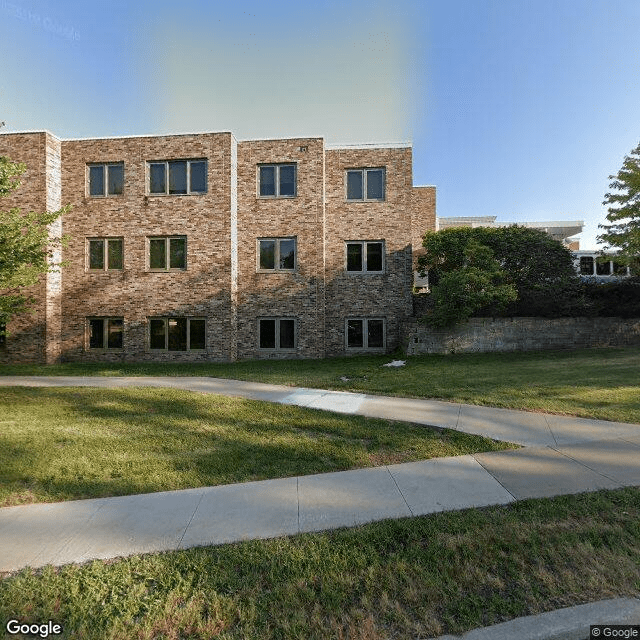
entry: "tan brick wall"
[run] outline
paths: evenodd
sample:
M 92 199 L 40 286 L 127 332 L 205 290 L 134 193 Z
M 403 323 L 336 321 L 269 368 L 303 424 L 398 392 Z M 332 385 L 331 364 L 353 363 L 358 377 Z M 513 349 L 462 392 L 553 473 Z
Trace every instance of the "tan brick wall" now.
M 134 360 L 225 360 L 231 357 L 230 324 L 231 320 L 230 217 L 231 195 L 231 133 L 64 141 L 62 147 L 63 181 L 63 201 L 73 203 L 72 213 L 64 220 L 64 231 L 72 237 L 65 257 L 70 262 L 63 275 L 63 355 L 70 359 L 117 359 L 123 357 Z M 200 158 L 208 159 L 208 191 L 201 195 L 148 195 L 147 161 Z M 148 316 L 174 316 L 207 317 L 207 352 L 150 352 L 148 348 Z M 153 272 L 148 269 L 148 236 L 185 235 L 187 239 L 187 270 L 163 273 Z M 86 318 L 92 316 L 124 316 L 124 350 L 106 353 L 87 349 Z M 125 162 L 124 195 L 99 198 L 88 196 L 87 163 Z M 124 268 L 120 271 L 88 271 L 86 239 L 92 237 L 122 237 L 124 241 Z
M 245 141 L 238 144 L 230 133 L 58 141 L 45 133 L 13 138 L 0 135 L 0 145 L 10 142 L 35 169 L 25 176 L 26 186 L 16 200 L 41 208 L 72 204 L 72 210 L 64 217 L 63 230 L 71 239 L 63 257 L 68 263 L 61 274 L 52 274 L 37 292 L 40 299 L 39 333 L 26 333 L 18 351 L 22 360 L 55 360 L 59 355 L 68 360 L 223 360 L 241 358 L 321 357 L 346 353 L 345 320 L 350 317 L 383 317 L 386 321 L 387 351 L 398 346 L 400 324 L 411 314 L 412 248 L 425 226 L 435 224 L 435 188 L 412 188 L 411 148 L 362 148 L 325 150 L 323 138 Z M 148 161 L 202 158 L 208 161 L 208 193 L 201 195 L 154 196 L 148 194 Z M 151 352 L 148 343 L 148 318 L 155 316 L 205 317 L 207 321 L 207 348 L 205 352 Z M 148 237 L 176 235 L 187 237 L 187 270 L 159 273 L 148 270 Z M 345 182 L 346 168 L 385 168 L 385 199 L 381 202 L 346 202 Z M 296 237 L 296 268 L 294 272 L 261 272 L 258 268 L 258 238 Z M 385 266 L 383 274 L 347 274 L 345 241 L 382 240 L 385 244 Z M 297 323 L 297 346 L 294 352 L 259 350 L 258 319 L 262 317 L 294 317 Z M 258 167 L 262 164 L 296 164 L 296 197 L 269 198 L 258 195 Z M 90 198 L 88 191 L 88 163 L 125 163 L 124 195 Z M 88 349 L 87 317 L 124 317 L 124 349 L 111 351 Z M 124 238 L 124 269 L 115 271 L 88 271 L 88 238 Z M 45 357 L 45 318 L 49 332 Z
M 239 358 L 322 357 L 324 353 L 323 341 L 324 323 L 323 294 L 323 208 L 324 148 L 322 138 L 266 140 L 242 142 L 238 145 L 238 354 Z M 296 353 L 280 353 L 258 350 L 258 317 L 284 317 L 296 317 L 298 341 Z M 292 237 L 297 238 L 296 272 L 257 272 L 257 239 L 268 237 Z M 266 198 L 258 196 L 258 165 L 270 163 L 295 163 L 297 167 L 297 192 L 294 198 Z
M 0 207 L 3 211 L 17 206 L 24 211 L 46 211 L 48 206 L 47 193 L 47 142 L 54 137 L 44 132 L 17 134 L 0 134 L 0 156 L 5 156 L 16 162 L 23 162 L 28 166 L 21 178 L 21 186 L 10 195 L 0 200 Z M 33 296 L 36 300 L 31 313 L 21 315 L 9 322 L 7 329 L 9 334 L 4 348 L 0 348 L 0 363 L 27 362 L 44 362 L 46 355 L 46 277 L 43 276 L 39 283 L 22 292 L 29 296 Z
M 411 239 L 413 259 L 413 270 L 417 269 L 417 259 L 424 251 L 422 244 L 422 237 L 428 231 L 436 231 L 436 188 L 433 186 L 420 186 L 412 189 Z
M 345 354 L 345 319 L 349 317 L 381 317 L 386 319 L 386 350 L 394 349 L 400 342 L 400 322 L 412 313 L 411 290 L 412 277 L 411 262 L 412 155 L 410 148 L 376 148 L 372 149 L 335 149 L 326 152 L 326 225 L 325 234 L 326 266 L 325 270 L 326 290 L 326 333 L 327 355 Z M 385 167 L 385 200 L 380 202 L 360 201 L 346 201 L 345 173 L 347 169 L 370 168 Z M 384 274 L 347 274 L 345 242 L 350 240 L 384 240 L 385 248 Z

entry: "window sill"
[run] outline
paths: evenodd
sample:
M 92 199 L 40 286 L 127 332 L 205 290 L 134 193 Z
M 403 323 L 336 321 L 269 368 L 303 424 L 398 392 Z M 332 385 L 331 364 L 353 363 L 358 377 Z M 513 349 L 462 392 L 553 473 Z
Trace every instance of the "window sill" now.
M 344 202 L 347 203 L 382 203 L 386 202 L 386 198 L 381 198 L 383 199 L 345 199 Z
M 172 269 L 148 269 L 147 272 L 150 273 L 177 273 L 186 272 L 188 268 L 174 268 Z
M 290 199 L 294 199 L 298 197 L 298 193 L 294 195 L 290 195 L 268 196 L 264 196 L 260 195 L 256 196 L 256 199 L 261 200 L 269 200 Z
M 298 269 L 257 269 L 255 273 L 262 274 L 276 274 L 280 273 L 287 274 L 291 274 L 298 273 Z
M 164 193 L 148 193 L 144 195 L 147 197 L 153 198 L 156 197 L 181 197 L 200 196 L 207 195 L 209 192 L 195 192 L 191 193 L 174 194 Z
M 350 276 L 374 276 L 385 275 L 386 271 L 345 271 L 345 275 Z

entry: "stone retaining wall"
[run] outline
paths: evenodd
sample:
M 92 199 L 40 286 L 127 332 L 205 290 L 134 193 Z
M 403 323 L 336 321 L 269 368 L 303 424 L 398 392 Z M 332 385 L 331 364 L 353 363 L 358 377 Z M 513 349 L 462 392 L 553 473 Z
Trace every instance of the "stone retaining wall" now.
M 600 318 L 562 318 L 556 319 L 534 318 L 473 318 L 449 331 L 435 331 L 413 318 L 405 323 L 402 337 L 407 355 L 507 351 L 519 351 L 630 346 L 640 345 L 640 319 Z

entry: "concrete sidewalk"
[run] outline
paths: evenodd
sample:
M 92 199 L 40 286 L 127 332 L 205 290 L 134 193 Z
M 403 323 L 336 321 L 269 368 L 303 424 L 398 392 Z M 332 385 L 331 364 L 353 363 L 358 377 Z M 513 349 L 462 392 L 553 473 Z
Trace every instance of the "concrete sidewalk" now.
M 365 469 L 159 493 L 48 504 L 0 508 L 0 571 L 13 571 L 26 566 L 57 565 L 150 552 L 324 530 L 390 518 L 421 515 L 447 510 L 505 504 L 521 498 L 543 497 L 640 484 L 640 426 L 570 418 L 440 402 L 276 386 L 207 378 L 112 378 L 84 377 L 26 378 L 0 377 L 1 386 L 86 386 L 109 387 L 157 386 L 251 398 L 347 413 L 393 419 L 451 428 L 528 445 L 520 450 L 484 453 Z

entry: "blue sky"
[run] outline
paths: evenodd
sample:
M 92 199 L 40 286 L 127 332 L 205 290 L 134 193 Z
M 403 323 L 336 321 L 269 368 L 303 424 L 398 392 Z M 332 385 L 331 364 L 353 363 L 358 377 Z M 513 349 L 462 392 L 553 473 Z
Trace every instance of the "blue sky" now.
M 414 157 L 414 183 L 438 186 L 438 216 L 497 215 L 499 221 L 585 220 L 582 247 L 595 247 L 598 223 L 605 222 L 606 209 L 601 205 L 611 174 L 618 171 L 625 155 L 640 142 L 640 2 L 634 0 L 385 0 L 342 2 L 336 0 L 222 3 L 188 0 L 178 3 L 148 0 L 99 2 L 32 0 L 0 0 L 0 116 L 9 131 L 46 129 L 63 138 L 206 131 L 233 131 L 238 139 L 323 135 L 329 144 L 412 141 Z

